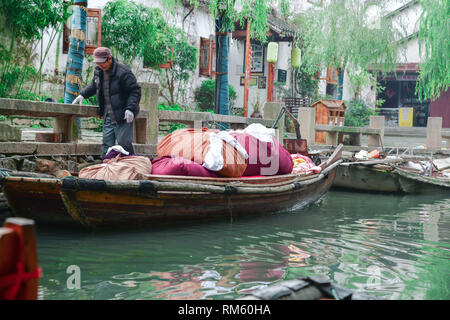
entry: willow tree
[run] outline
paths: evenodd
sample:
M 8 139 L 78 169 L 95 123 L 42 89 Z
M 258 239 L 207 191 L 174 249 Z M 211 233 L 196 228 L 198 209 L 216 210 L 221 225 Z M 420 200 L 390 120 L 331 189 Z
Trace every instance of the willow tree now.
M 41 54 L 39 72 L 36 76 L 35 68 L 31 66 L 33 61 L 32 56 L 33 47 L 31 43 L 36 43 L 36 40 L 41 40 L 45 32 L 52 29 L 57 29 L 60 25 L 66 21 L 69 16 L 67 3 L 50 0 L 0 0 L 0 34 L 2 38 L 0 42 L 0 96 L 17 97 L 21 96 L 22 88 L 22 84 L 33 76 L 35 82 L 40 74 L 45 56 Z
M 450 8 L 450 2 L 447 0 L 419 0 L 422 7 L 422 11 L 420 19 L 419 34 L 420 51 L 423 60 L 420 65 L 420 72 L 416 89 L 420 99 L 423 100 L 429 99 L 434 100 L 438 98 L 442 92 L 448 90 L 450 82 L 450 24 L 449 20 Z
M 323 7 L 316 7 L 309 10 L 296 19 L 297 23 L 303 28 L 301 37 L 305 43 L 302 56 L 306 64 L 313 68 L 319 65 L 323 68 L 334 68 L 338 73 L 338 80 L 337 84 L 338 94 L 337 99 L 342 99 L 344 75 L 345 70 L 356 72 L 370 68 L 384 73 L 395 69 L 400 42 L 396 41 L 401 37 L 399 29 L 393 28 L 391 20 L 381 17 L 376 18 L 375 11 L 382 12 L 385 4 L 385 0 L 331 0 L 324 3 Z

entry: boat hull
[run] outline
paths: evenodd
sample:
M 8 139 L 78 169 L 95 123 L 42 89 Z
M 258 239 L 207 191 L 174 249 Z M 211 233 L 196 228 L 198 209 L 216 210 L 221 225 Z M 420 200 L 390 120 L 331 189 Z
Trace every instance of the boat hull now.
M 299 183 L 297 188 L 285 191 L 262 193 L 235 193 L 231 187 L 227 193 L 216 193 L 204 191 L 164 191 L 144 190 L 135 184 L 131 187 L 109 188 L 70 188 L 64 186 L 59 179 L 13 178 L 4 180 L 4 192 L 14 214 L 36 220 L 36 224 L 67 224 L 94 227 L 121 225 L 161 224 L 235 217 L 257 215 L 281 211 L 297 209 L 317 200 L 325 194 L 331 186 L 336 173 L 336 167 L 329 171 L 324 177 L 313 183 Z
M 341 188 L 355 191 L 376 192 L 384 192 L 399 193 L 403 191 L 397 177 L 389 168 L 376 168 L 369 166 L 354 165 L 348 166 L 339 165 L 337 169 L 336 176 L 332 186 L 334 188 Z
M 388 165 L 376 166 L 352 165 L 339 165 L 336 173 L 336 177 L 332 186 L 334 188 L 345 189 L 354 191 L 373 192 L 396 193 L 419 193 L 450 192 L 450 180 L 446 180 L 433 177 L 427 177 L 404 169 L 396 168 Z

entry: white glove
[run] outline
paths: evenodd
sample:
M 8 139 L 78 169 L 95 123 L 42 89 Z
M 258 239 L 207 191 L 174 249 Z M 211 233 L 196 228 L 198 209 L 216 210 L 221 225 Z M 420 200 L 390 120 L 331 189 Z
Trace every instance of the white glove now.
M 78 95 L 74 100 L 72 103 L 73 104 L 75 104 L 79 103 L 79 105 L 82 105 L 82 103 L 84 99 L 85 98 L 81 95 Z
M 127 110 L 125 111 L 125 115 L 124 119 L 126 119 L 127 123 L 131 123 L 132 122 L 134 118 L 134 114 L 129 110 Z

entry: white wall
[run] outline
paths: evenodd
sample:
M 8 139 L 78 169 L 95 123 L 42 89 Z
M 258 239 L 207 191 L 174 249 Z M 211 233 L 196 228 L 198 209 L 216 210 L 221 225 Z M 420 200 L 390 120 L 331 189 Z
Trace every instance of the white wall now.
M 237 97 L 235 107 L 243 107 L 244 103 L 244 86 L 240 84 L 240 79 L 244 74 L 243 67 L 244 63 L 245 41 L 233 39 L 230 41 L 229 64 L 229 83 L 236 89 Z M 287 71 L 286 87 L 290 87 L 291 79 L 290 64 L 291 66 L 291 51 L 292 45 L 287 42 L 280 42 L 278 48 L 278 58 L 275 64 L 275 72 L 274 81 L 277 82 L 278 69 L 288 70 Z M 258 94 L 259 96 L 261 114 L 263 111 L 264 104 L 267 100 L 267 85 L 265 89 L 258 89 L 258 85 L 249 87 L 248 112 L 249 117 L 253 112 L 253 106 L 257 99 Z M 266 78 L 266 84 L 268 84 L 268 63 L 266 59 L 267 57 L 267 43 L 266 45 L 265 52 L 264 71 L 264 75 Z

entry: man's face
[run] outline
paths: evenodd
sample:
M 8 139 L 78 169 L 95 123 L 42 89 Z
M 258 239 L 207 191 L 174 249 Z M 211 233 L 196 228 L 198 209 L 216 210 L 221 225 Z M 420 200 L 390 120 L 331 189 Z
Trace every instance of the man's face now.
M 110 56 L 105 62 L 101 63 L 96 63 L 98 64 L 96 65 L 104 71 L 108 70 L 111 66 L 112 62 L 112 58 Z

